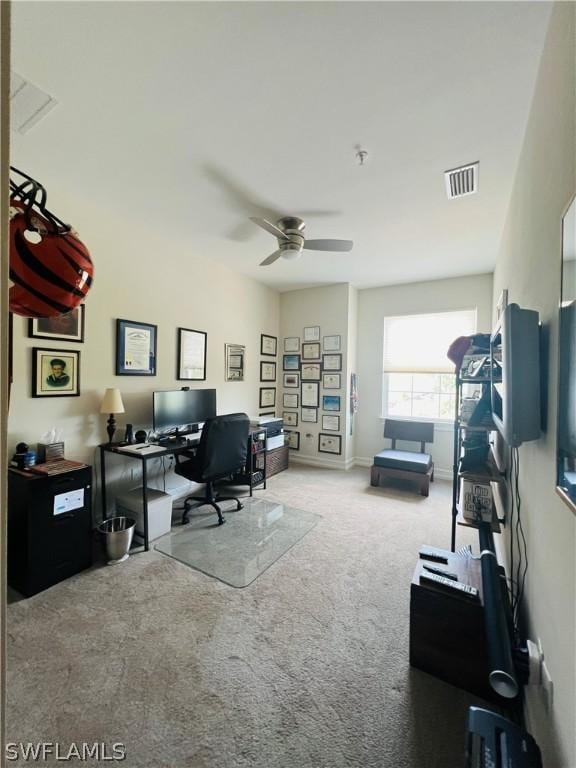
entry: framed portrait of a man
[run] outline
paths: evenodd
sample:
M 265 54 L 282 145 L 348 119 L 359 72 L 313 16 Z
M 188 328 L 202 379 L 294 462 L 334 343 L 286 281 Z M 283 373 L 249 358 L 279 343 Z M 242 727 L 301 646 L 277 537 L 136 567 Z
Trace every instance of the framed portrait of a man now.
M 80 396 L 80 378 L 79 374 L 80 352 L 72 350 L 32 348 L 32 358 L 32 397 Z
M 84 342 L 85 310 L 85 305 L 82 304 L 70 311 L 64 314 L 45 318 L 30 318 L 28 322 L 28 334 L 29 338 L 36 338 L 80 342 Z

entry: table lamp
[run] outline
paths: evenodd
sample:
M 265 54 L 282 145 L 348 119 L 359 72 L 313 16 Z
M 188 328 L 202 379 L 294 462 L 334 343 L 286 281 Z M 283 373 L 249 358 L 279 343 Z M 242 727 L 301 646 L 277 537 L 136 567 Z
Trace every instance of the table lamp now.
M 125 411 L 120 391 L 116 388 L 107 388 L 101 403 L 100 413 L 104 414 L 108 413 L 109 417 L 107 423 L 107 431 L 109 438 L 109 443 L 111 443 L 115 432 L 116 427 L 115 414 L 125 413 Z

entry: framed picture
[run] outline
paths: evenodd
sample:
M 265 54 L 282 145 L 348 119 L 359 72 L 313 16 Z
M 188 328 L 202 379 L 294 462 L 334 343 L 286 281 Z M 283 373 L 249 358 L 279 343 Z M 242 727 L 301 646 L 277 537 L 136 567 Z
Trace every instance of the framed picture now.
M 320 350 L 320 344 L 317 342 L 302 343 L 302 360 L 320 360 L 321 353 Z
M 324 453 L 329 453 L 339 455 L 341 454 L 341 435 L 333 435 L 320 433 L 318 437 L 319 438 L 318 445 L 318 451 Z
M 300 377 L 298 373 L 285 373 L 283 377 L 284 388 L 298 388 L 300 384 Z
M 285 411 L 283 414 L 283 421 L 286 426 L 298 426 L 298 412 L 289 412 Z
M 45 318 L 39 318 L 29 319 L 28 324 L 28 338 L 37 338 L 80 342 L 84 342 L 85 312 L 85 305 L 82 304 L 71 311 L 61 315 Z
M 341 349 L 341 335 L 330 335 L 323 337 L 323 348 L 324 352 L 339 352 Z
M 277 374 L 276 373 L 276 362 L 260 361 L 260 382 L 275 382 Z
M 299 450 L 300 446 L 300 433 L 297 431 L 285 430 L 285 434 L 287 439 L 287 444 L 290 449 L 295 450 Z
M 323 389 L 341 389 L 341 373 L 332 373 L 328 374 L 324 373 L 323 376 Z
M 341 371 L 342 367 L 342 354 L 323 354 L 323 367 L 324 371 Z
M 300 370 L 300 355 L 296 354 L 283 354 L 283 370 Z
M 328 411 L 340 411 L 340 396 L 330 395 L 324 395 L 322 399 L 322 406 L 323 410 Z
M 297 408 L 298 406 L 299 394 L 295 393 L 283 393 L 283 408 Z
M 244 381 L 245 355 L 245 345 L 229 344 L 225 344 L 225 381 Z
M 302 363 L 301 374 L 302 380 L 316 381 L 320 381 L 321 375 L 321 368 L 320 363 Z
M 286 337 L 284 340 L 284 352 L 294 352 L 298 353 L 300 350 L 300 337 Z
M 259 393 L 260 394 L 259 401 L 259 408 L 274 408 L 276 404 L 276 388 L 260 388 Z
M 206 379 L 207 333 L 190 329 L 178 328 L 178 367 L 176 379 L 181 380 L 195 380 L 202 381 Z
M 329 431 L 340 431 L 340 417 L 332 415 L 322 415 L 322 429 Z
M 155 325 L 120 319 L 116 321 L 116 375 L 129 375 L 156 376 L 157 325 Z
M 261 355 L 270 356 L 276 357 L 277 353 L 277 337 L 271 336 L 265 334 L 261 334 Z
M 318 419 L 318 410 L 315 408 L 306 407 L 301 409 L 301 421 L 304 422 L 317 423 Z
M 303 382 L 301 390 L 302 402 L 302 407 L 310 407 L 317 408 L 319 405 L 319 383 L 315 382 Z
M 268 412 L 263 412 L 259 413 L 259 417 L 269 416 L 274 417 L 276 416 L 275 411 L 266 411 Z
M 32 397 L 80 396 L 80 352 L 75 350 L 32 348 Z
M 320 342 L 320 326 L 313 326 L 311 327 L 305 327 L 303 331 L 303 342 Z

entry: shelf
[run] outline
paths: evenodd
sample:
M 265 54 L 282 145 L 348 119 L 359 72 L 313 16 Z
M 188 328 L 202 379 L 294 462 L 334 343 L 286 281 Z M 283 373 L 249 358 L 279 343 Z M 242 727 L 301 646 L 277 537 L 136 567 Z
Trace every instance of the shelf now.
M 456 518 L 457 524 L 463 527 L 479 528 L 479 523 L 465 518 L 461 510 L 458 508 Z M 497 517 L 495 511 L 491 523 L 491 528 L 493 533 L 501 533 L 500 523 Z

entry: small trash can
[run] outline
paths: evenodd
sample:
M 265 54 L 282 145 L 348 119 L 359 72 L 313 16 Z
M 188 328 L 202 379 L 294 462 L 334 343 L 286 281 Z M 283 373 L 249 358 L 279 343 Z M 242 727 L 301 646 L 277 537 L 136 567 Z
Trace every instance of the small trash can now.
M 122 516 L 110 518 L 104 521 L 98 526 L 98 530 L 104 535 L 108 560 L 108 564 L 115 564 L 125 561 L 129 556 L 129 551 L 133 538 L 135 527 L 135 520 L 131 518 Z

